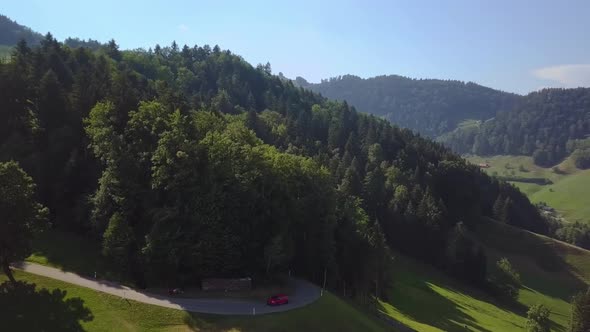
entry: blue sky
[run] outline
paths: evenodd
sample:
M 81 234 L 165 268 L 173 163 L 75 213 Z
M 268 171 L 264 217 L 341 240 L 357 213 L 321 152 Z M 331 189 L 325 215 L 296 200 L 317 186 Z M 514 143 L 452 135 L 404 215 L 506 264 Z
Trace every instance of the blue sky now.
M 124 48 L 150 47 L 156 44 L 169 45 L 173 39 L 180 44 L 217 45 L 240 55 L 253 64 L 270 62 L 275 73 L 282 72 L 288 77 L 302 76 L 311 81 L 349 73 L 364 77 L 387 74 L 396 74 L 418 78 L 435 78 L 471 81 L 510 92 L 525 93 L 544 87 L 565 87 L 590 86 L 590 0 L 537 0 L 485 1 L 481 0 L 379 1 L 321 1 L 317 0 L 275 1 L 252 0 L 246 1 L 182 1 L 178 0 L 158 1 L 103 0 L 99 1 L 21 1 L 4 1 L 0 13 L 43 33 L 50 31 L 60 40 L 73 36 L 104 41 L 113 38 Z

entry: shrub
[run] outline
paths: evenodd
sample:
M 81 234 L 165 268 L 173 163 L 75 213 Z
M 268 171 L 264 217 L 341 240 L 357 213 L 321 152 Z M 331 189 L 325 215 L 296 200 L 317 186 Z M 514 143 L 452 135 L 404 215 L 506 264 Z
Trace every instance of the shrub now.
M 527 313 L 526 331 L 531 332 L 550 332 L 550 321 L 549 317 L 551 310 L 542 304 L 537 304 L 530 307 Z
M 572 304 L 572 311 L 570 325 L 570 332 L 585 332 L 590 331 L 590 287 L 586 292 L 582 292 L 573 297 Z
M 585 169 L 590 168 L 590 149 L 587 149 L 583 150 L 576 150 L 573 155 L 576 167 L 580 169 Z
M 546 166 L 550 163 L 550 159 L 546 150 L 544 150 L 538 149 L 534 151 L 533 156 L 533 160 L 536 165 L 542 166 Z
M 515 300 L 518 298 L 521 281 L 519 273 L 513 268 L 511 264 L 507 258 L 501 258 L 496 264 L 496 270 L 492 280 L 493 284 L 500 295 Z

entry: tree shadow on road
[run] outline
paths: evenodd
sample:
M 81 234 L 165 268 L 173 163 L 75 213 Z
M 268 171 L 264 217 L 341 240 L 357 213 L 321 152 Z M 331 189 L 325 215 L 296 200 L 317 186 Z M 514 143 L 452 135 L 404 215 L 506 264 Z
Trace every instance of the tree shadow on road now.
M 84 306 L 83 300 L 79 298 L 66 298 L 66 292 L 59 289 L 50 291 L 44 288 L 37 290 L 35 284 L 23 282 L 12 283 L 4 282 L 0 287 L 0 330 L 7 331 L 50 331 L 71 332 L 84 331 L 81 322 L 88 322 L 94 318 L 90 310 Z

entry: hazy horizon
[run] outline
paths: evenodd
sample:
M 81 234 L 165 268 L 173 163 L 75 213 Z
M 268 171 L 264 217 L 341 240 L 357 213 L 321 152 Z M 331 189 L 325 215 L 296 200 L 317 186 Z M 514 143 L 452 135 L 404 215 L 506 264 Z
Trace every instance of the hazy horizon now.
M 25 1 L 5 4 L 2 14 L 41 33 L 51 32 L 60 41 L 68 37 L 90 38 L 104 41 L 114 38 L 124 49 L 149 48 L 156 44 L 169 45 L 174 39 L 179 44 L 217 45 L 240 55 L 253 64 L 270 62 L 275 73 L 281 72 L 291 79 L 300 76 L 311 82 L 347 74 L 366 78 L 384 75 L 398 75 L 407 77 L 468 81 L 505 91 L 523 94 L 546 87 L 567 87 L 590 86 L 590 46 L 586 41 L 585 31 L 590 31 L 590 21 L 584 18 L 590 10 L 590 3 L 582 1 L 553 2 L 549 1 L 503 1 L 483 4 L 465 0 L 440 3 L 434 0 L 415 2 L 393 1 L 376 1 L 372 2 L 348 1 L 314 3 L 306 0 L 295 3 L 281 4 L 260 0 L 243 3 L 195 3 L 177 0 L 147 5 L 139 1 L 119 2 L 108 0 L 97 3 L 80 3 L 73 1 Z

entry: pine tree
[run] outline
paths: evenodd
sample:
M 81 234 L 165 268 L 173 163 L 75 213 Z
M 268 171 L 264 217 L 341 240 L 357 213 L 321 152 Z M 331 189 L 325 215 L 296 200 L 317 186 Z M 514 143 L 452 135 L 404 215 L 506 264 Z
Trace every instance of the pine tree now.
M 586 292 L 582 292 L 576 295 L 572 300 L 572 304 L 570 324 L 569 332 L 585 332 L 590 331 L 590 287 Z
M 500 195 L 498 195 L 498 196 L 494 203 L 493 208 L 493 214 L 494 218 L 498 221 L 504 222 L 506 218 L 505 214 L 505 208 L 506 200 Z

